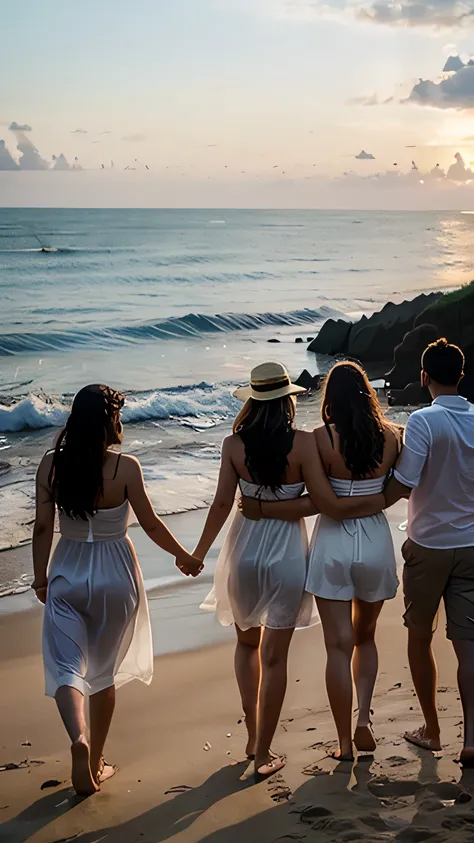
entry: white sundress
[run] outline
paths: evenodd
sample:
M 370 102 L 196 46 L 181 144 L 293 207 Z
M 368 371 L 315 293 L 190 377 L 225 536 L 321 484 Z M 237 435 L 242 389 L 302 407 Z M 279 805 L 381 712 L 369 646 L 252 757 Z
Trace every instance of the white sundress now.
M 43 654 L 46 696 L 54 696 L 58 688 L 65 685 L 77 688 L 81 693 L 92 695 L 114 684 L 118 687 L 135 678 L 149 685 L 153 674 L 153 651 L 148 606 L 142 575 L 133 546 L 127 534 L 130 504 L 126 501 L 118 507 L 100 510 L 86 521 L 79 518 L 73 519 L 62 513 L 59 517 L 61 537 L 52 557 L 48 572 L 48 588 L 43 627 Z
M 399 583 L 396 566 L 396 559 L 391 531 L 384 511 L 373 516 L 337 521 L 321 513 L 317 518 L 310 544 L 307 589 L 311 594 L 326 599 L 348 601 L 357 598 L 367 602 L 374 602 L 393 598 L 396 594 Z M 331 485 L 338 497 L 372 495 L 382 493 L 386 477 L 360 480 L 330 478 Z
M 214 611 L 222 626 L 229 626 L 235 623 L 242 631 L 261 626 L 277 629 L 301 628 L 319 622 L 314 600 L 305 590 L 307 574 L 307 556 L 308 540 L 304 520 L 293 522 L 269 520 L 250 521 L 237 511 L 233 519 L 216 565 L 213 588 L 200 608 L 206 611 Z M 275 493 L 268 488 L 241 480 L 240 487 L 242 495 L 268 501 L 287 500 L 299 497 L 305 488 L 303 483 L 285 484 Z

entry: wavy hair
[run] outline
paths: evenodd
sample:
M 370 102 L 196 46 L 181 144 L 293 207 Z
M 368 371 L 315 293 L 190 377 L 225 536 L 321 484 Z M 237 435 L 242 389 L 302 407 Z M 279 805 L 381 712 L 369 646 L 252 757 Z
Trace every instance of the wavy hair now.
M 330 371 L 326 380 L 321 412 L 323 421 L 332 441 L 331 423 L 339 435 L 341 453 L 347 468 L 355 479 L 363 479 L 373 474 L 382 463 L 384 452 L 386 424 L 375 391 L 371 385 L 364 370 L 354 362 L 345 361 L 335 365 Z
M 295 435 L 294 423 L 296 406 L 293 396 L 286 396 L 268 401 L 256 401 L 251 398 L 247 401 L 234 422 L 233 432 L 239 435 L 245 447 L 245 463 L 253 482 L 269 488 L 274 492 L 282 487 L 288 462 L 288 455 L 292 449 Z
M 122 427 L 120 419 L 120 411 L 124 403 L 124 396 L 107 386 L 95 384 L 86 386 L 77 393 L 73 402 L 71 412 L 64 428 L 59 436 L 55 447 L 49 481 L 53 497 L 59 510 L 69 516 L 85 520 L 96 513 L 99 499 L 103 492 L 103 464 L 107 449 L 112 445 L 122 443 Z

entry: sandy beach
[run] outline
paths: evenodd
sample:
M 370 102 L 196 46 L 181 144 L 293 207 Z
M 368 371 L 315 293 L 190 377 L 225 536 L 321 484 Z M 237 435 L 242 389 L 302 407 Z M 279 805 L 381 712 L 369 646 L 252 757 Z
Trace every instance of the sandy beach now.
M 171 841 L 220 843 L 292 841 L 435 841 L 472 841 L 474 830 L 474 773 L 462 772 L 456 761 L 461 747 L 461 711 L 455 684 L 455 662 L 440 620 L 435 646 L 439 664 L 439 704 L 444 750 L 438 757 L 409 747 L 402 738 L 404 730 L 421 722 L 407 667 L 405 632 L 401 623 L 402 603 L 400 595 L 384 607 L 378 630 L 380 670 L 374 701 L 374 723 L 379 745 L 374 756 L 360 757 L 355 764 L 338 764 L 327 757 L 336 738 L 324 688 L 324 652 L 320 626 L 296 634 L 291 654 L 288 692 L 274 748 L 288 756 L 287 768 L 266 782 L 255 786 L 244 759 L 245 733 L 233 671 L 231 630 L 219 630 L 213 617 L 202 614 L 203 626 L 191 625 L 195 648 L 156 657 L 154 682 L 149 689 L 134 682 L 119 691 L 116 715 L 107 748 L 107 760 L 120 766 L 119 772 L 95 797 L 79 802 L 70 787 L 68 745 L 52 701 L 44 697 L 40 645 L 41 609 L 0 616 L 0 723 L 0 840 L 15 843 L 114 842 L 123 843 Z M 157 651 L 171 650 L 179 626 L 171 591 L 168 600 L 152 607 L 154 634 Z M 405 536 L 397 527 L 404 518 L 405 505 L 401 503 L 388 512 L 398 552 Z M 199 594 L 207 584 L 188 590 L 189 615 L 195 611 Z M 188 521 L 190 535 L 198 527 Z

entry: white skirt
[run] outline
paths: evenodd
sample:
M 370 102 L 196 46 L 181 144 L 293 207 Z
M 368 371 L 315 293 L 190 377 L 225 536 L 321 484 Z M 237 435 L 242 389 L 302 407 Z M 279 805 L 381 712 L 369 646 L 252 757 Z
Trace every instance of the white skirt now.
M 153 655 L 151 629 L 146 595 L 141 571 L 130 539 L 126 536 L 113 541 L 80 542 L 61 537 L 51 561 L 48 573 L 48 589 L 43 628 L 43 656 L 45 675 L 46 696 L 54 696 L 58 688 L 65 685 L 76 688 L 82 693 L 92 695 L 112 685 L 118 687 L 136 678 L 150 685 L 153 673 Z
M 307 534 L 304 521 L 288 522 L 272 520 L 249 521 L 236 512 L 217 562 L 213 588 L 200 608 L 206 611 L 213 611 L 222 625 L 229 626 L 235 623 L 242 631 L 261 626 L 276 629 L 302 628 L 318 622 L 318 616 L 313 597 L 305 592 L 307 573 Z
M 367 602 L 374 602 L 393 598 L 396 594 L 399 582 L 397 574 L 395 553 L 389 524 L 383 512 L 373 516 L 339 522 L 324 515 L 318 515 L 311 540 L 309 555 L 309 570 L 306 588 L 311 594 L 325 599 L 347 601 L 357 598 Z

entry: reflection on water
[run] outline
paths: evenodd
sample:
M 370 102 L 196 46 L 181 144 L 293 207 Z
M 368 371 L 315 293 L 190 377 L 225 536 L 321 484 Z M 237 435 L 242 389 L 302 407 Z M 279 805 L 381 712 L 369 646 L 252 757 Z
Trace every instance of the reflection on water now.
M 436 240 L 440 252 L 445 260 L 440 261 L 440 254 L 433 254 L 432 259 L 436 281 L 432 286 L 441 287 L 455 287 L 462 283 L 471 282 L 474 278 L 474 273 L 472 263 L 472 246 L 474 234 L 474 212 L 464 212 L 459 215 L 440 215 L 439 224 L 439 229 Z

